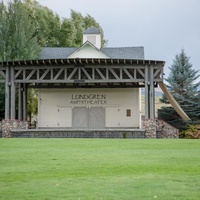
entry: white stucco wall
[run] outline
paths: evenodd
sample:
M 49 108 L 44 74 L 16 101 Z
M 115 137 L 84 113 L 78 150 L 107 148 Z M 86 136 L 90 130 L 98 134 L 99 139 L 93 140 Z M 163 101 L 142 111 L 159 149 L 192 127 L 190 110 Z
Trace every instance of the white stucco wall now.
M 87 44 L 81 48 L 77 51 L 76 51 L 67 58 L 110 58 L 107 55 L 97 49 L 93 47 L 89 44 Z
M 105 110 L 105 128 L 140 128 L 140 115 L 141 111 L 140 94 L 140 89 L 136 88 L 124 88 L 122 89 L 39 89 L 38 112 L 38 128 L 59 127 L 72 128 L 73 121 L 72 123 L 73 108 L 78 107 L 103 107 Z M 127 117 L 127 109 L 131 110 L 131 116 Z
M 91 42 L 91 43 L 99 49 L 101 48 L 101 35 L 99 34 L 92 34 L 86 35 L 88 34 L 83 34 L 83 44 L 87 41 Z

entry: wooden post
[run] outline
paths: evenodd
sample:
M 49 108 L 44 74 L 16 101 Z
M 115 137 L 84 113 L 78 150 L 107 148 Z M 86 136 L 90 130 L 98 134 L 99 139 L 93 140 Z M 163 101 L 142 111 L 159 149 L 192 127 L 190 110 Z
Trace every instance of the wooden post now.
M 7 66 L 6 69 L 6 75 L 5 90 L 5 119 L 10 119 L 10 73 L 9 66 Z
M 11 117 L 9 118 L 14 119 L 15 119 L 15 95 L 16 97 L 15 93 L 15 89 L 14 74 L 14 66 L 13 66 L 10 68 L 11 72 L 10 70 L 11 80 Z
M 149 73 L 148 70 L 148 66 L 145 66 L 145 119 L 149 119 L 149 79 L 148 76 L 149 78 L 148 73 Z
M 21 122 L 22 118 L 22 96 L 21 87 L 21 83 L 19 83 L 18 92 L 18 120 L 20 120 Z
M 155 96 L 154 81 L 154 77 L 153 66 L 150 66 L 150 74 L 149 72 L 150 76 L 149 78 L 150 80 L 150 88 L 149 99 L 150 101 L 149 100 L 150 108 L 150 119 L 154 119 L 155 117 Z
M 23 120 L 26 121 L 27 119 L 27 86 L 24 82 L 23 87 Z

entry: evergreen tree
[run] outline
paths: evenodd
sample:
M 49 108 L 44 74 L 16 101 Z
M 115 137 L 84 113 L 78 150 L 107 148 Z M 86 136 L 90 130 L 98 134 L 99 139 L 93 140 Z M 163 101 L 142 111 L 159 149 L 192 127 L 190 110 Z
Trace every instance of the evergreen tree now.
M 185 112 L 190 118 L 193 123 L 197 122 L 200 118 L 200 90 L 199 92 L 200 81 L 198 81 L 199 75 L 199 71 L 192 69 L 192 65 L 189 61 L 189 57 L 186 55 L 184 50 L 181 50 L 180 54 L 177 54 L 170 69 L 171 70 L 169 76 L 166 80 L 168 83 L 167 87 L 173 96 Z M 180 117 L 172 107 L 164 107 L 159 110 L 159 118 L 160 118 L 174 126 L 180 129 L 184 129 L 185 128 L 185 124 L 181 119 Z M 160 101 L 167 104 L 169 103 L 165 95 L 164 94 Z

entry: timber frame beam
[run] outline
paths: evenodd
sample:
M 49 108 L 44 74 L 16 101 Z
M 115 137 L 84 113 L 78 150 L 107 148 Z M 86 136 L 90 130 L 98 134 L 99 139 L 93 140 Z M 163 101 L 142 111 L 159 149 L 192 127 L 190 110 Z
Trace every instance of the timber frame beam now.
M 18 108 L 20 109 L 18 112 L 18 118 L 26 120 L 27 110 L 27 89 L 31 87 L 34 88 L 80 88 L 84 87 L 89 88 L 117 88 L 140 87 L 145 87 L 145 118 L 155 118 L 154 107 L 154 89 L 159 83 L 163 82 L 163 69 L 165 61 L 145 60 L 117 59 L 97 59 L 77 58 L 75 59 L 63 59 L 41 60 L 16 61 L 0 63 L 0 83 L 5 83 L 6 95 L 5 118 L 10 119 L 15 119 L 16 115 L 15 113 L 16 109 L 16 93 L 18 93 Z

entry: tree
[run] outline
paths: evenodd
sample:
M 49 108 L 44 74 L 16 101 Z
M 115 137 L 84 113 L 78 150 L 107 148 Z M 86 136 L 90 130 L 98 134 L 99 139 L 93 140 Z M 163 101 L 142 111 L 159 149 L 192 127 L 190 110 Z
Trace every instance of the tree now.
M 0 4 L 0 20 L 1 18 L 0 27 L 0 61 L 16 60 L 35 59 L 39 57 L 40 47 L 80 47 L 82 44 L 82 32 L 89 27 L 93 26 L 100 30 L 102 34 L 102 45 L 104 46 L 107 42 L 104 38 L 103 30 L 99 24 L 94 18 L 87 14 L 85 17 L 80 13 L 73 10 L 71 10 L 71 17 L 68 19 L 64 17 L 62 21 L 60 17 L 47 7 L 40 5 L 37 1 L 33 0 L 14 0 L 9 2 L 7 6 L 2 2 Z
M 7 19 L 8 21 L 7 16 L 7 12 L 6 7 L 3 2 L 0 2 L 0 20 L 1 18 L 0 27 L 0 61 L 5 61 L 7 56 L 6 57 L 7 52 L 6 50 L 7 38 L 8 32 Z
M 102 38 L 104 38 L 103 31 L 99 24 L 88 14 L 85 18 L 82 14 L 75 11 L 71 10 L 71 17 L 68 19 L 64 17 L 62 21 L 60 17 L 47 7 L 41 5 L 35 0 L 14 0 L 5 5 L 2 0 L 0 3 L 0 61 L 6 61 L 27 60 L 38 59 L 41 47 L 80 47 L 82 44 L 82 32 L 91 26 L 98 28 L 102 34 Z M 35 98 L 37 91 L 33 91 L 33 89 L 28 89 L 28 114 L 32 113 L 36 114 L 37 110 L 35 106 L 37 102 L 37 98 Z M 0 106 L 0 113 L 2 113 L 2 108 L 4 108 L 5 101 L 4 88 L 4 84 L 0 84 Z M 103 45 L 107 42 L 103 39 Z
M 27 110 L 27 114 L 30 122 L 32 121 L 32 119 L 31 121 L 32 117 L 37 115 L 38 111 L 38 90 L 32 88 L 30 89 L 29 87 L 28 91 L 27 102 L 28 100 L 27 105 L 28 103 Z
M 5 60 L 6 58 L 6 40 L 8 29 L 7 25 L 6 27 L 7 20 L 6 15 L 7 17 L 7 12 L 6 7 L 2 1 L 0 4 L 0 20 L 1 18 L 0 27 L 0 62 Z M 5 108 L 5 85 L 2 83 L 0 83 L 0 119 L 2 119 L 4 118 Z M 2 79 L 1 75 L 0 78 L 1 79 Z
M 104 38 L 103 30 L 102 30 L 101 26 L 97 23 L 95 19 L 89 15 L 84 16 L 80 13 L 73 10 L 71 12 L 70 18 L 66 18 L 64 17 L 61 21 L 60 17 L 47 7 L 40 5 L 37 1 L 31 0 L 25 0 L 24 3 L 31 19 L 36 28 L 36 35 L 38 40 L 38 44 L 43 47 L 80 47 L 82 44 L 82 32 L 92 26 L 96 27 L 102 34 L 102 46 L 104 46 L 107 42 Z
M 182 49 L 180 53 L 176 55 L 172 65 L 169 69 L 171 70 L 169 76 L 166 80 L 168 83 L 167 87 L 173 96 L 182 108 L 190 118 L 193 123 L 197 122 L 200 118 L 200 93 L 199 89 L 200 83 L 198 80 L 199 76 L 200 78 L 199 71 L 192 69 L 192 65 L 189 61 L 189 57 L 186 55 L 184 50 Z M 180 129 L 184 129 L 186 124 L 181 120 L 179 116 L 176 112 L 172 107 L 164 107 L 160 109 L 159 114 L 159 118 L 160 118 L 166 121 L 172 125 Z M 164 94 L 160 101 L 167 104 L 169 103 L 165 95 Z
M 38 45 L 38 41 L 36 35 L 36 28 L 32 21 L 28 11 L 25 6 L 23 2 L 19 0 L 15 0 L 12 2 L 10 1 L 6 6 L 2 1 L 0 4 L 0 20 L 1 18 L 0 25 L 0 61 L 8 61 L 25 60 L 29 60 L 38 58 L 40 51 L 40 46 Z M 5 103 L 5 88 L 4 84 L 0 84 L 0 107 L 1 105 L 0 111 L 2 115 L 4 113 Z M 4 118 L 4 114 L 0 117 Z
M 64 18 L 61 24 L 60 39 L 60 46 L 76 47 L 80 47 L 82 44 L 82 35 L 83 31 L 93 26 L 99 30 L 101 32 L 102 36 L 102 46 L 105 46 L 107 42 L 104 38 L 104 35 L 103 30 L 99 24 L 100 23 L 97 23 L 95 19 L 88 14 L 85 17 L 80 13 L 73 10 L 71 10 L 71 17 L 70 19 Z
M 76 34 L 75 35 L 76 31 L 76 30 L 74 25 L 71 19 L 65 19 L 67 18 L 63 19 L 61 26 L 60 35 L 60 46 L 67 47 L 74 47 L 76 46 L 75 42 Z
M 19 0 L 14 0 L 13 2 L 9 2 L 6 10 L 5 5 L 1 6 L 3 10 L 4 16 L 2 21 L 0 22 L 2 23 L 0 32 L 1 32 L 2 37 L 1 38 L 1 43 L 3 43 L 3 52 L 1 58 L 2 61 L 21 60 L 34 59 L 38 58 L 40 50 L 40 47 L 37 42 L 37 38 L 35 36 L 36 29 L 31 20 L 29 17 L 29 13 L 28 12 L 25 8 L 23 3 Z
M 59 16 L 52 11 L 52 10 L 47 7 L 40 5 L 37 1 L 31 0 L 25 0 L 24 3 L 25 6 L 28 11 L 33 24 L 35 25 L 36 29 L 36 35 L 38 42 L 38 44 L 42 47 L 58 47 L 59 45 L 59 37 L 61 21 Z
M 97 23 L 93 17 L 88 14 L 87 14 L 85 18 L 84 16 L 84 29 L 87 29 L 91 27 L 92 26 L 93 26 L 98 29 L 99 29 L 100 33 L 101 31 L 102 37 L 102 42 L 101 40 L 102 44 L 102 47 L 106 46 L 107 42 L 108 41 L 104 39 L 104 34 L 103 30 L 99 24 L 100 23 Z

